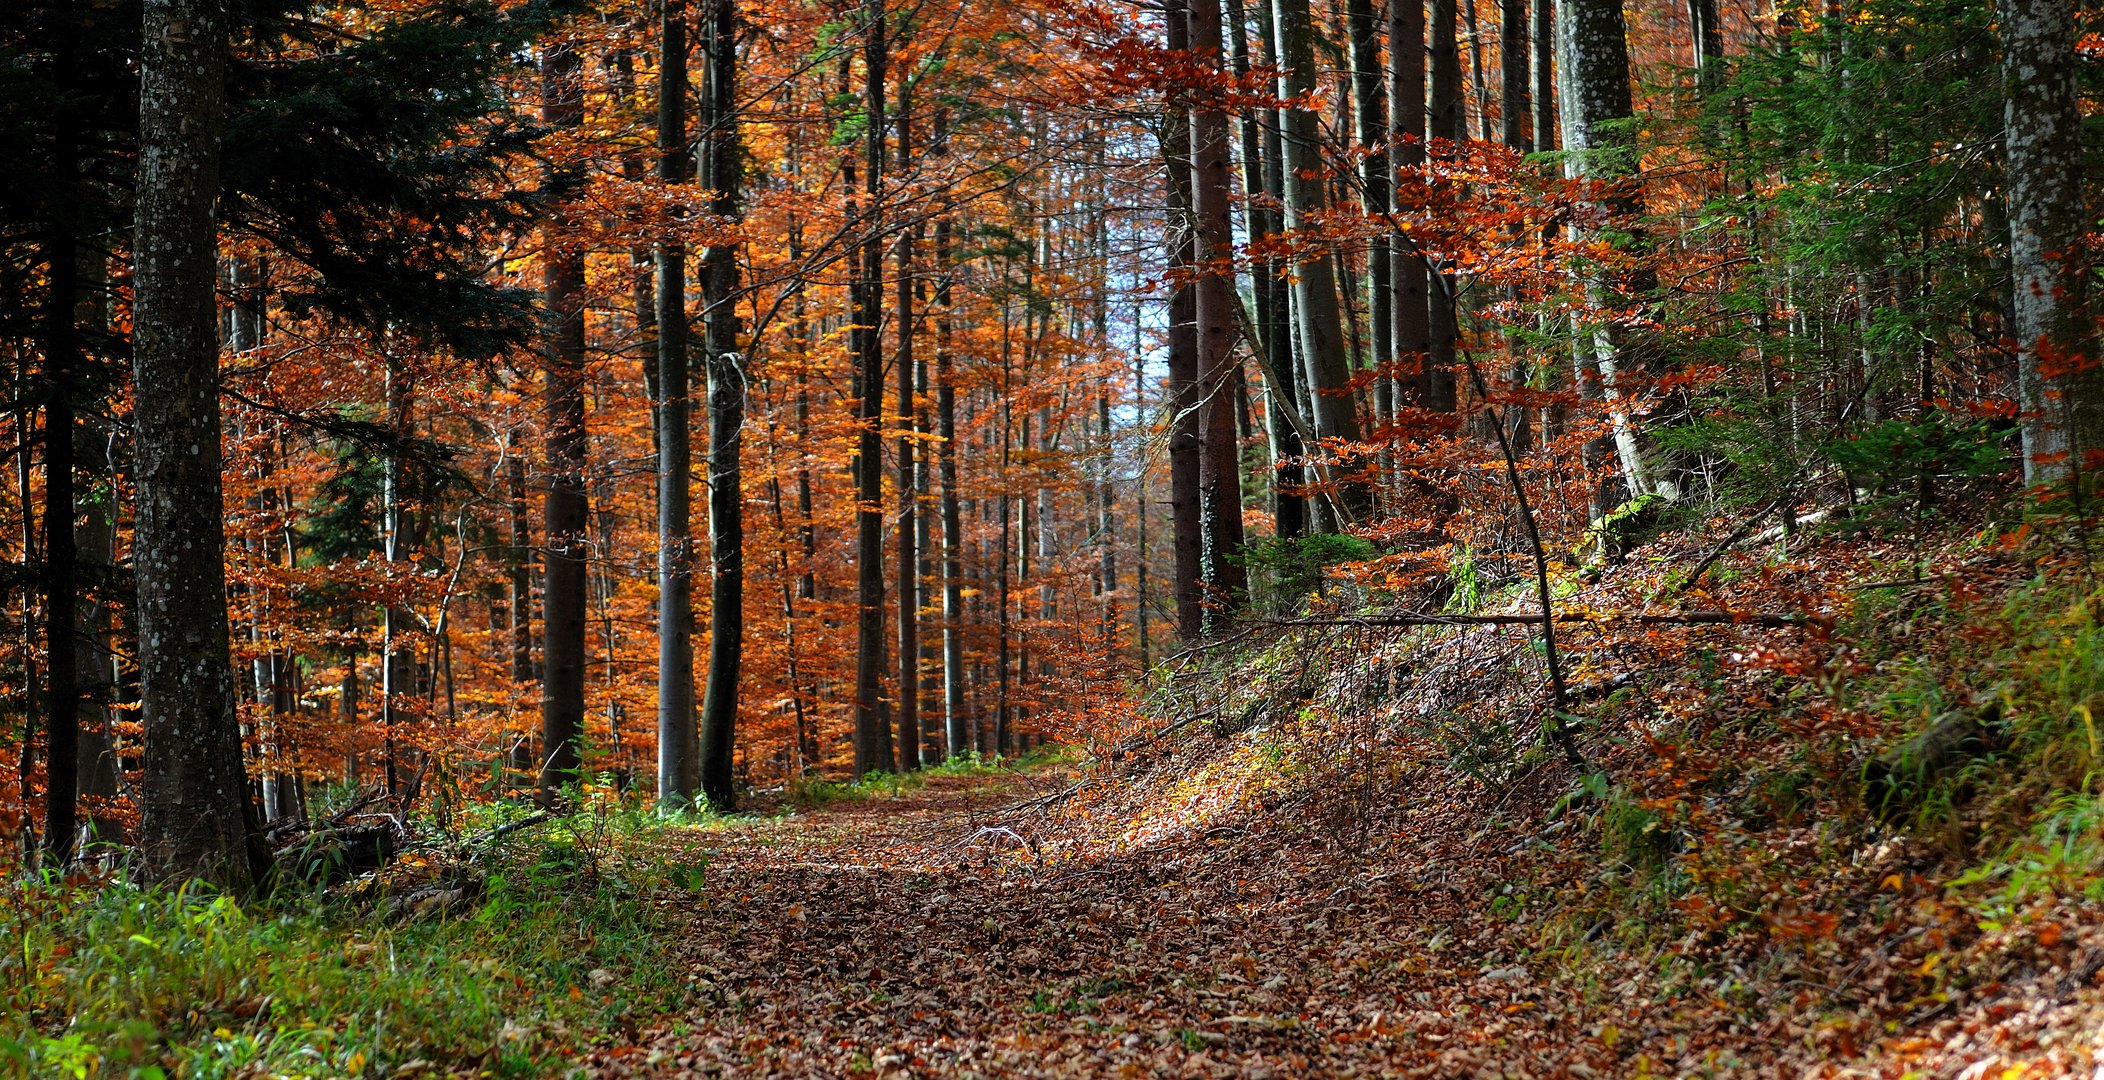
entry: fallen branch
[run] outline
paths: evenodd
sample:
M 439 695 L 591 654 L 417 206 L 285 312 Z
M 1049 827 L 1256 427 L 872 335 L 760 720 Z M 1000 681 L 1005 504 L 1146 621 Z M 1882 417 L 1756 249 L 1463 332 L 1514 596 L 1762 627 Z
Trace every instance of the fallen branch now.
M 1553 620 L 1558 623 L 1600 623 L 1622 621 L 1659 625 L 1740 625 L 1779 628 L 1823 625 L 1826 620 L 1818 617 L 1788 614 L 1734 611 L 1693 611 L 1665 613 L 1628 613 L 1597 615 L 1575 612 L 1556 612 Z M 1274 620 L 1251 620 L 1274 626 L 1319 626 L 1374 627 L 1506 625 L 1538 626 L 1544 621 L 1540 614 L 1479 615 L 1458 615 L 1406 612 L 1397 614 L 1370 616 L 1317 617 Z

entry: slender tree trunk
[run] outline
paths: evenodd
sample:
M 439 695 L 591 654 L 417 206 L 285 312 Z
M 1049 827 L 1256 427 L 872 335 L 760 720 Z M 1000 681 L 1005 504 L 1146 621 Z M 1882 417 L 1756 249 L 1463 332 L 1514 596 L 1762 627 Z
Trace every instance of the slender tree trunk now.
M 945 215 L 936 226 L 937 285 L 934 299 L 938 310 L 936 378 L 940 501 L 941 511 L 943 606 L 942 643 L 947 751 L 953 756 L 973 747 L 967 708 L 963 626 L 964 621 L 962 520 L 958 492 L 958 464 L 956 392 L 953 351 L 951 347 L 953 286 L 950 265 L 953 229 L 952 219 Z
M 1246 572 L 1236 559 L 1243 542 L 1240 450 L 1236 421 L 1234 338 L 1240 301 L 1236 291 L 1231 203 L 1231 145 L 1226 114 L 1211 91 L 1190 110 L 1192 185 L 1198 264 L 1195 286 L 1201 455 L 1200 459 L 1201 567 L 1208 605 L 1229 611 L 1240 605 L 1247 590 Z M 1220 0 L 1187 0 L 1189 44 L 1195 64 L 1221 74 L 1227 63 Z M 1208 634 L 1219 627 L 1218 617 L 1208 615 L 1203 628 Z
M 1563 82 L 1562 123 L 1567 176 L 1606 180 L 1628 177 L 1636 169 L 1634 141 L 1621 123 L 1632 115 L 1626 34 L 1621 0 L 1567 0 L 1559 10 L 1559 65 Z M 1652 480 L 1645 439 L 1628 407 L 1631 387 L 1627 376 L 1643 374 L 1627 347 L 1624 333 L 1615 325 L 1597 325 L 1581 330 L 1580 354 L 1590 351 L 1611 422 L 1612 440 L 1630 496 L 1654 492 L 1671 498 L 1678 493 L 1669 482 Z M 1587 286 L 1596 305 L 1607 306 L 1625 301 L 1629 293 L 1650 291 L 1649 284 L 1638 276 L 1624 282 L 1598 276 Z M 1611 197 L 1605 208 L 1619 218 L 1631 219 L 1641 212 L 1641 204 L 1632 193 Z
M 1298 260 L 1292 278 L 1294 310 L 1299 332 L 1300 372 L 1307 380 L 1314 433 L 1324 440 L 1347 444 L 1360 442 L 1361 431 L 1349 388 L 1351 374 L 1338 299 L 1334 253 L 1322 247 Z M 1314 34 L 1307 0 L 1273 0 L 1281 57 L 1279 96 L 1289 102 L 1280 110 L 1283 135 L 1285 230 L 1297 234 L 1309 229 L 1327 210 L 1319 120 L 1306 105 L 1319 77 L 1314 50 Z M 1314 526 L 1320 531 L 1333 531 L 1345 524 L 1332 509 L 1332 499 L 1346 520 L 1362 517 L 1370 505 L 1365 486 L 1340 474 L 1334 447 L 1325 447 L 1332 495 L 1314 501 Z
M 700 783 L 711 807 L 724 812 L 734 808 L 733 757 L 742 672 L 744 568 L 742 474 L 741 461 L 747 358 L 739 352 L 740 321 L 735 307 L 739 296 L 738 244 L 729 240 L 710 245 L 703 259 L 709 418 L 709 490 L 712 571 L 708 681 L 702 706 L 700 741 Z M 742 176 L 744 165 L 736 91 L 738 22 L 735 0 L 708 0 L 708 185 L 716 193 L 711 211 L 719 220 L 736 221 L 742 214 Z
M 1392 170 L 1387 149 L 1389 141 L 1388 94 L 1380 53 L 1379 28 L 1375 0 L 1348 0 L 1347 11 L 1355 105 L 1355 135 L 1363 157 L 1360 163 L 1362 209 L 1371 218 L 1390 211 L 1392 204 Z M 1372 369 L 1376 373 L 1374 399 L 1375 427 L 1386 421 L 1392 413 L 1392 395 L 1385 376 L 1394 359 L 1395 337 L 1390 236 L 1382 229 L 1373 229 L 1369 238 L 1367 256 L 1368 320 Z
M 656 246 L 657 391 L 658 631 L 657 787 L 660 807 L 667 810 L 691 810 L 699 793 L 700 765 L 695 708 L 693 583 L 691 389 L 686 302 L 686 250 L 683 242 L 668 231 Z M 688 46 L 686 0 L 664 0 L 661 12 L 657 131 L 659 180 L 668 190 L 687 181 L 690 156 L 686 118 Z
M 514 683 L 514 702 L 521 689 L 536 682 L 532 643 L 532 589 L 533 551 L 523 450 L 516 435 L 507 436 L 505 472 L 509 507 L 508 593 L 511 677 Z M 536 768 L 533 733 L 522 721 L 509 753 L 512 769 L 530 773 Z M 348 679 L 355 683 L 355 656 Z
M 116 508 L 97 494 L 97 485 L 114 482 L 109 450 L 110 428 L 93 398 L 82 401 L 81 422 L 75 429 L 75 472 L 89 482 L 75 485 L 76 542 L 84 594 L 90 598 L 79 614 L 75 648 L 82 719 L 76 789 L 82 798 L 96 800 L 87 813 L 86 843 L 121 843 L 124 828 L 105 802 L 119 795 L 122 780 L 111 710 L 117 683 L 113 623 L 117 527 Z M 78 251 L 80 296 L 74 324 L 97 343 L 108 335 L 109 261 L 100 250 Z
M 895 445 L 897 517 L 895 524 L 895 586 L 897 597 L 898 760 L 901 771 L 917 770 L 922 763 L 919 706 L 919 596 L 917 531 L 919 514 L 916 494 L 914 424 L 915 403 L 914 230 L 901 227 L 896 238 L 895 317 L 897 321 L 896 370 L 898 436 Z M 901 176 L 912 175 L 912 149 L 911 80 L 900 79 L 896 145 L 897 172 Z
M 544 386 L 548 445 L 548 479 L 544 505 L 543 684 L 540 786 L 544 802 L 581 778 L 585 675 L 585 624 L 587 609 L 588 506 L 586 488 L 584 253 L 579 240 L 569 235 L 567 215 L 559 214 L 551 226 L 542 266 L 547 325 Z M 584 116 L 582 62 L 570 44 L 549 45 L 542 59 L 540 90 L 544 123 L 559 130 L 581 127 Z M 549 182 L 558 191 L 568 191 L 581 181 L 576 165 L 558 166 Z
M 2046 483 L 2081 475 L 2096 467 L 2096 454 L 2104 449 L 2104 369 L 2095 364 L 2095 335 L 2087 314 L 2085 228 L 2081 124 L 2077 80 L 2075 5 L 2058 0 L 1998 0 L 1998 12 L 2003 49 L 2006 199 L 2010 229 L 2011 270 L 2015 281 L 2013 334 L 2017 348 L 2025 482 Z
M 1391 0 L 1389 34 L 1391 117 L 1397 174 L 1391 209 L 1400 216 L 1409 210 L 1406 193 L 1419 186 L 1413 174 L 1426 162 L 1426 20 L 1423 0 Z M 1430 363 L 1431 338 L 1429 272 L 1424 258 L 1408 240 L 1397 237 L 1392 258 L 1394 338 L 1393 348 L 1401 397 L 1417 407 L 1430 407 L 1431 368 Z
M 45 411 L 43 442 L 45 468 L 43 577 L 47 684 L 45 694 L 47 749 L 44 858 L 48 866 L 63 867 L 70 860 L 78 830 L 80 715 L 78 609 L 80 582 L 75 524 L 75 395 L 81 348 L 76 320 L 80 289 L 78 248 L 74 220 L 76 152 L 70 134 L 54 150 L 62 176 L 49 242 L 45 246 L 48 281 L 44 309 Z
M 1300 491 L 1305 479 L 1298 459 L 1305 453 L 1298 433 L 1286 417 L 1295 400 L 1286 284 L 1280 279 L 1278 258 L 1267 256 L 1256 259 L 1251 273 L 1258 342 L 1267 358 L 1275 358 L 1266 379 L 1266 391 L 1272 403 L 1265 411 L 1272 463 L 1271 488 L 1275 536 L 1289 538 L 1305 535 L 1307 508 Z M 1270 155 L 1277 149 L 1276 118 L 1273 110 L 1244 110 L 1240 126 L 1243 187 L 1248 197 L 1247 230 L 1254 246 L 1279 232 L 1278 189 L 1270 184 Z M 1228 0 L 1228 39 L 1236 79 L 1248 79 L 1252 69 L 1244 0 Z M 1268 0 L 1258 0 L 1257 9 L 1263 64 L 1275 66 L 1275 34 Z
M 1427 134 L 1435 145 L 1447 144 L 1435 152 L 1446 158 L 1453 156 L 1452 144 L 1466 137 L 1461 75 L 1456 0 L 1431 0 L 1429 32 L 1430 85 Z M 1458 331 L 1458 313 L 1454 301 L 1454 279 L 1435 269 L 1446 281 L 1428 283 L 1429 324 L 1428 353 L 1424 398 L 1428 408 L 1451 413 L 1457 406 L 1454 369 Z
M 198 877 L 236 893 L 249 892 L 266 870 L 243 766 L 227 623 L 214 284 L 215 222 L 230 17 L 224 0 L 146 0 L 143 17 L 139 175 L 135 246 L 133 367 L 137 385 L 154 389 L 139 396 L 134 415 L 136 518 L 134 538 L 142 722 L 145 745 L 141 849 L 149 872 L 160 879 Z
M 1175 566 L 1175 595 L 1179 635 L 1185 640 L 1195 640 L 1203 633 L 1204 577 L 1201 488 L 1203 443 L 1199 418 L 1199 372 L 1198 289 L 1192 280 L 1199 254 L 1191 178 L 1192 136 L 1189 113 L 1182 101 L 1173 101 L 1164 120 L 1163 150 L 1167 168 L 1170 211 L 1168 224 L 1170 280 L 1167 373 L 1164 396 L 1169 413 L 1170 497 Z M 1172 53 L 1187 53 L 1190 48 L 1187 0 L 1167 0 L 1167 44 Z
M 864 0 L 865 121 L 864 182 L 868 205 L 863 225 L 853 348 L 858 364 L 856 393 L 858 397 L 857 512 L 858 621 L 855 726 L 855 775 L 895 768 L 891 736 L 882 701 L 885 646 L 881 437 L 883 378 L 881 335 L 883 255 L 881 184 L 885 155 L 887 32 L 884 0 Z

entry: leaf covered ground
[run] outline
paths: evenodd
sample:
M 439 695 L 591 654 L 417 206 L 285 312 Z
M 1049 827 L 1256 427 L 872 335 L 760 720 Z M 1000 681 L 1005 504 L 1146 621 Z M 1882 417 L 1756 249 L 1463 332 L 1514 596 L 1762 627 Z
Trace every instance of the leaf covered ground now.
M 1098 745 L 1095 757 L 1005 774 L 934 777 L 917 788 L 674 835 L 669 857 L 707 863 L 698 894 L 672 917 L 688 1005 L 638 1041 L 599 1046 L 589 1062 L 596 1076 L 2089 1076 L 2096 1067 L 2104 925 L 2092 896 L 2104 853 L 2104 813 L 2087 793 L 2095 729 L 2066 726 L 2104 679 L 2084 555 L 2016 536 L 1935 545 L 1824 541 L 1789 560 L 1728 559 L 1716 585 L 1674 599 L 1680 609 L 1784 610 L 1812 616 L 1804 627 L 1626 626 L 1609 613 L 1664 609 L 1642 562 L 1566 588 L 1569 606 L 1601 617 L 1566 640 L 1578 693 L 1570 717 L 1605 777 L 1588 780 L 1561 763 L 1526 718 L 1540 690 L 1525 628 L 1309 630 L 1174 669 L 1131 730 L 1175 732 Z M 1942 779 L 1906 821 L 1879 821 L 1860 806 L 1862 763 L 1952 705 L 1997 694 L 2013 717 L 2003 748 Z

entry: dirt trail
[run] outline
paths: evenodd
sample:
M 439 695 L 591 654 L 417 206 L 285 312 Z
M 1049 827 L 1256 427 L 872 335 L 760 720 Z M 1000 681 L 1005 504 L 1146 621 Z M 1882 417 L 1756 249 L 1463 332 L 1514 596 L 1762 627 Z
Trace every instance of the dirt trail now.
M 843 803 L 793 816 L 750 820 L 690 838 L 711 853 L 705 893 L 685 915 L 683 957 L 696 990 L 688 1012 L 633 1045 L 600 1051 L 592 1061 L 595 1076 L 1057 1076 L 1558 1075 L 1620 1072 L 1615 1051 L 1589 1037 L 1563 1049 L 1525 1027 L 1542 1004 L 1526 969 L 1479 950 L 1463 968 L 1444 966 L 1440 935 L 1461 893 L 1442 877 L 1407 873 L 1413 858 L 1391 845 L 1377 854 L 1317 821 L 1301 836 L 1260 835 L 1249 825 L 1219 825 L 1175 848 L 1042 859 L 1003 836 L 977 835 L 991 810 L 1063 782 L 1053 774 L 941 779 L 900 798 Z

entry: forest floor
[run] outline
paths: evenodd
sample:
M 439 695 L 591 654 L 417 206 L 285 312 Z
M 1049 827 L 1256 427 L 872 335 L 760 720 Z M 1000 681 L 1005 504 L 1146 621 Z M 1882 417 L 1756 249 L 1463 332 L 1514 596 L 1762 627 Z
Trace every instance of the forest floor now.
M 1567 640 L 1575 713 L 1601 772 L 1576 774 L 1541 739 L 1526 628 L 1307 631 L 1165 669 L 1120 741 L 1097 739 L 1091 755 L 1014 771 L 932 775 L 922 784 L 660 834 L 664 861 L 707 867 L 661 931 L 688 987 L 678 1014 L 594 1047 L 587 1067 L 596 1076 L 1743 1076 L 2000 1078 L 2103 1075 L 2104 801 L 2085 793 L 2100 750 L 2090 706 L 2104 700 L 2104 635 L 2083 557 L 2019 533 L 1887 546 L 1847 536 L 1727 572 L 1682 607 L 1811 611 L 1803 626 L 1619 626 L 1603 620 Z M 1959 771 L 1925 777 L 1911 817 L 1884 822 L 1862 805 L 1864 762 L 1988 687 L 2012 710 L 1998 749 Z M 1603 574 L 1564 600 L 1591 617 L 1656 607 L 1658 560 Z

